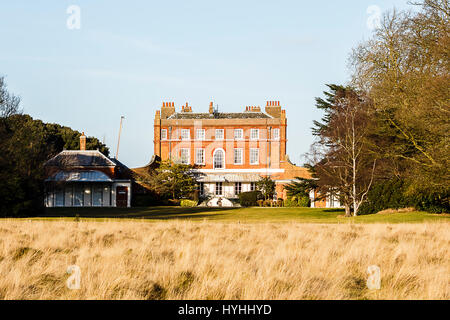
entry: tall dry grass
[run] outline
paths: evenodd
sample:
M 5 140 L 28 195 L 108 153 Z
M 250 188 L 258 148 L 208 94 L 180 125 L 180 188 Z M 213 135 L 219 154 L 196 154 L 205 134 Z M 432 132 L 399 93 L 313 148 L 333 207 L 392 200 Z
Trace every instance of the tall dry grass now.
M 94 222 L 2 220 L 0 226 L 0 298 L 5 299 L 450 299 L 449 272 L 449 223 L 420 224 L 333 225 L 257 223 L 251 224 L 175 221 L 157 223 L 133 221 Z M 380 290 L 371 291 L 366 288 L 367 267 L 373 264 L 380 266 L 382 279 Z M 81 290 L 71 290 L 66 287 L 67 267 L 76 263 L 81 269 Z

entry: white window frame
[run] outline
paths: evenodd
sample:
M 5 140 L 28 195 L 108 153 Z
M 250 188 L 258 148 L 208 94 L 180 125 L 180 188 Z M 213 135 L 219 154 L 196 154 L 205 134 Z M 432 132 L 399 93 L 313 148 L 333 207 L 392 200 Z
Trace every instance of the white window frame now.
M 221 170 L 225 169 L 226 155 L 225 151 L 221 148 L 219 148 L 215 150 L 213 154 L 213 169 L 216 169 Z M 216 163 L 215 158 L 217 152 L 222 152 L 223 156 L 223 163 L 222 161 L 223 167 L 221 168 L 216 167 Z
M 161 129 L 161 140 L 167 140 L 167 129 Z
M 205 163 L 205 149 L 203 148 L 197 148 L 195 152 L 195 164 L 198 165 L 204 165 Z M 202 153 L 202 160 L 200 163 L 199 158 L 199 151 L 203 152 Z
M 181 148 L 180 151 L 180 163 L 183 164 L 190 164 L 190 149 L 188 148 Z M 187 160 L 185 163 L 183 160 L 183 153 L 186 152 L 187 150 Z
M 276 141 L 280 140 L 280 130 L 279 128 L 275 128 L 273 129 L 272 130 L 272 139 L 274 140 L 278 140 Z M 276 133 L 278 134 L 275 134 Z
M 249 157 L 250 165 L 258 165 L 259 163 L 259 148 L 250 148 L 250 152 Z M 257 159 L 256 161 L 252 161 L 252 155 L 256 150 Z
M 259 129 L 253 128 L 252 128 L 250 132 L 250 140 L 259 140 Z M 256 134 L 256 135 L 254 134 L 255 132 Z
M 201 141 L 205 140 L 205 135 L 206 137 L 205 130 L 206 129 L 196 129 L 196 139 L 199 140 L 203 140 Z
M 250 191 L 256 191 L 256 182 L 250 182 Z
M 188 129 L 181 129 L 181 140 L 190 140 L 190 130 Z M 187 136 L 186 134 L 187 132 Z
M 224 140 L 225 132 L 225 130 L 223 129 L 215 129 L 215 140 Z M 223 137 L 219 138 L 218 137 L 218 132 L 221 132 L 221 136 Z
M 234 148 L 233 153 L 233 161 L 234 165 L 243 165 L 244 159 L 244 149 L 242 148 Z M 236 162 L 236 151 L 238 151 L 239 149 L 241 153 L 240 154 L 240 161 L 238 162 Z
M 234 129 L 234 139 L 237 140 L 243 140 L 244 138 L 244 130 L 242 129 Z M 241 133 L 240 134 L 240 137 L 237 137 L 237 132 Z

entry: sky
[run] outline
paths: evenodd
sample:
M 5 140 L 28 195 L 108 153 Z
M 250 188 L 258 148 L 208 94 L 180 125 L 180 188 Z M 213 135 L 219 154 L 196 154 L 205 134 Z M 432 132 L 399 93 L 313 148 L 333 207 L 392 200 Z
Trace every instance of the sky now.
M 174 101 L 178 111 L 187 101 L 195 112 L 207 112 L 210 100 L 223 112 L 241 112 L 248 105 L 265 106 L 266 101 L 278 100 L 286 111 L 288 120 L 288 141 L 287 152 L 293 162 L 301 164 L 313 141 L 311 132 L 312 122 L 321 118 L 321 112 L 315 108 L 315 97 L 321 96 L 328 83 L 346 83 L 349 79 L 348 59 L 352 49 L 361 42 L 370 38 L 377 13 L 395 8 L 407 9 L 407 0 L 398 0 L 234 1 L 187 1 L 35 0 L 0 0 L 0 76 L 5 76 L 9 91 L 21 97 L 23 111 L 36 119 L 67 126 L 103 140 L 110 149 L 111 155 L 115 155 L 121 115 L 125 116 L 118 158 L 129 167 L 140 167 L 148 163 L 153 153 L 153 118 L 163 101 Z M 67 10 L 73 5 L 77 6 L 79 13 Z

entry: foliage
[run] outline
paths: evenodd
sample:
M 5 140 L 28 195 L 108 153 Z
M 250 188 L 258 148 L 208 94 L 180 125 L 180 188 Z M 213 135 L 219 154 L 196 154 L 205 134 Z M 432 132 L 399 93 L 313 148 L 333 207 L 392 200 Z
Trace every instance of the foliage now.
M 381 27 L 377 29 L 372 38 L 355 49 L 350 60 L 354 69 L 352 83 L 357 87 L 367 93 L 373 102 L 373 115 L 377 122 L 376 136 L 378 148 L 376 152 L 387 159 L 385 178 L 395 176 L 407 181 L 409 190 L 417 194 L 429 194 L 430 190 L 442 196 L 433 199 L 445 199 L 445 195 L 449 193 L 450 178 L 449 161 L 450 157 L 449 142 L 450 122 L 448 121 L 450 112 L 450 92 L 449 88 L 450 78 L 450 28 L 449 21 L 450 9 L 448 0 L 425 0 L 420 3 L 421 10 L 406 12 L 391 11 L 384 16 Z
M 310 207 L 310 201 L 309 196 L 306 196 L 304 195 L 299 197 L 295 196 L 289 197 L 284 201 L 284 206 L 289 207 Z
M 156 192 L 161 195 L 161 197 L 166 199 L 170 197 L 173 199 L 178 199 L 192 197 L 197 188 L 197 186 L 194 175 L 192 171 L 193 167 L 192 166 L 178 163 L 174 163 L 170 161 L 161 161 L 156 169 L 150 168 L 136 176 L 137 180 L 151 187 Z
M 374 185 L 368 194 L 368 200 L 361 208 L 361 214 L 372 214 L 387 209 L 398 209 L 412 207 L 421 210 L 437 213 L 450 212 L 449 195 L 444 195 L 434 192 L 417 192 L 411 193 L 408 182 L 404 180 L 396 178 L 380 181 Z
M 69 128 L 53 124 L 48 124 L 24 114 L 20 114 L 19 109 L 20 99 L 7 91 L 3 78 L 0 77 L 0 159 L 0 210 L 0 216 L 16 216 L 35 215 L 42 212 L 44 200 L 44 162 L 68 146 L 79 145 L 79 139 L 80 133 Z M 91 148 L 98 148 L 108 155 L 108 149 L 95 138 L 89 138 L 86 145 Z
M 295 180 L 288 184 L 283 187 L 287 191 L 287 195 L 291 197 L 297 197 L 295 198 L 304 197 L 308 197 L 309 199 L 309 191 L 318 187 L 317 182 L 313 179 L 309 179 L 297 177 L 296 176 Z
M 272 199 L 275 191 L 275 183 L 269 176 L 261 178 L 259 181 L 256 182 L 256 186 L 258 190 L 262 193 L 265 199 L 265 200 Z
M 260 200 L 262 200 L 263 196 L 261 192 L 259 191 L 252 191 L 248 192 L 243 192 L 239 194 L 239 202 L 241 206 L 246 207 L 256 206 L 258 205 L 257 201 Z
M 187 199 L 182 199 L 180 203 L 180 206 L 183 207 L 196 207 L 198 205 L 198 201 L 191 200 Z

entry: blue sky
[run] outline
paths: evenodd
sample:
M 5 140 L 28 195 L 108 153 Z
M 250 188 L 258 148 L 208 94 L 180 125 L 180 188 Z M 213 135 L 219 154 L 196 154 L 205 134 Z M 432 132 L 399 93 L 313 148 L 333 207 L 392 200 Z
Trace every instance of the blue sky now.
M 174 101 L 178 109 L 187 101 L 197 112 L 207 112 L 209 102 L 214 101 L 221 111 L 236 112 L 244 110 L 246 105 L 265 105 L 266 100 L 279 100 L 287 111 L 288 121 L 288 153 L 294 162 L 301 164 L 301 155 L 308 151 L 313 139 L 311 132 L 312 120 L 321 118 L 321 113 L 314 108 L 314 98 L 321 95 L 326 83 L 345 83 L 349 78 L 347 63 L 351 49 L 372 34 L 367 24 L 369 6 L 376 5 L 383 11 L 395 7 L 399 9 L 407 8 L 406 0 L 390 0 L 244 1 L 142 1 L 46 0 L 34 1 L 17 0 L 0 2 L 0 75 L 5 75 L 10 91 L 22 97 L 23 110 L 35 118 L 68 126 L 104 140 L 115 155 L 120 116 L 125 115 L 120 148 L 119 159 L 130 167 L 146 165 L 153 153 L 153 117 L 163 101 Z M 67 29 L 66 22 L 70 15 L 65 12 L 71 4 L 81 8 L 81 29 Z

